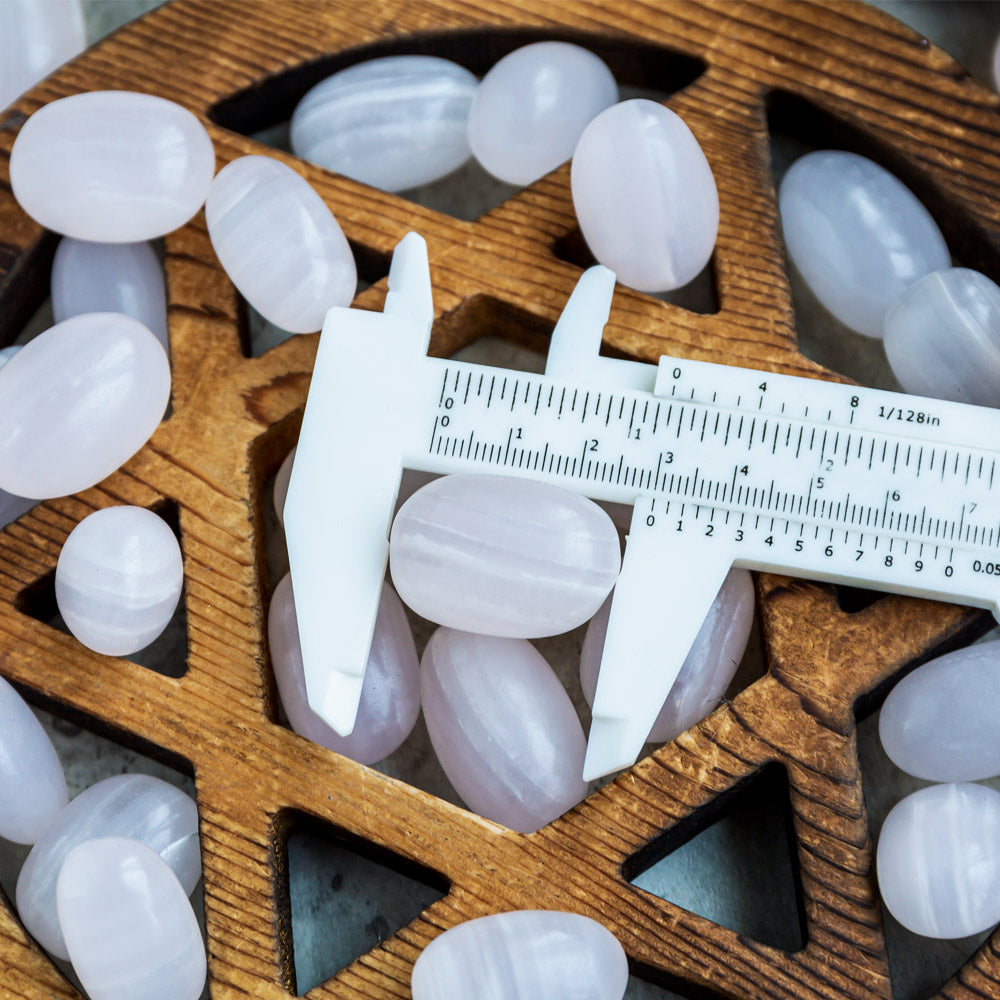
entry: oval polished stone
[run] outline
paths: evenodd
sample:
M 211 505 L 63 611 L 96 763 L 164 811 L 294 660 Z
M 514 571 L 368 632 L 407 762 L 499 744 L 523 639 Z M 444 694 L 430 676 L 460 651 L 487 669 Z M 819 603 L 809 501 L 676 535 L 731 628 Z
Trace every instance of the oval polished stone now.
M 780 184 L 779 201 L 782 227 L 789 256 L 819 301 L 843 324 L 870 337 L 881 338 L 888 306 L 911 284 L 928 273 L 950 266 L 950 256 L 945 240 L 930 213 L 898 179 L 873 161 L 846 151 L 832 150 L 811 152 L 794 162 Z
M 499 60 L 486 74 L 475 93 L 469 116 L 469 139 L 473 154 L 486 170 L 507 183 L 528 185 L 570 158 L 582 132 L 594 117 L 618 100 L 618 87 L 610 70 L 600 57 L 580 46 L 555 40 L 525 45 Z
M 912 932 L 935 938 L 956 938 L 978 933 L 1000 922 L 1000 793 L 986 786 L 971 784 L 940 784 L 919 790 L 906 797 L 890 811 L 882 827 L 877 850 L 878 881 L 884 903 L 895 918 Z
M 439 627 L 428 643 L 421 662 L 421 702 L 431 741 L 446 776 L 471 810 L 521 832 L 532 832 L 571 808 L 587 794 L 582 776 L 585 742 L 582 727 L 567 693 L 542 655 L 526 640 L 491 637 Z
M 205 947 L 192 906 L 173 872 L 158 854 L 139 841 L 112 837 L 91 840 L 74 848 L 66 857 L 57 881 L 57 911 L 71 962 L 91 1000 L 198 1000 L 205 983 L 207 969 Z
M 714 248 L 719 222 L 719 201 L 713 174 L 701 147 L 682 118 L 651 100 L 636 99 L 618 103 L 599 114 L 585 129 L 574 151 L 571 172 L 572 198 L 582 233 L 595 258 L 614 272 L 621 283 L 642 291 L 656 292 L 679 288 L 693 279 L 707 264 Z
M 295 333 L 319 331 L 329 308 L 350 304 L 358 280 L 354 258 L 339 224 L 315 190 L 291 168 L 267 156 L 245 156 L 230 163 L 215 177 L 206 204 L 207 224 L 215 252 L 231 280 L 250 304 L 266 319 L 285 330 Z
M 126 656 L 145 647 L 163 632 L 177 606 L 183 583 L 183 563 L 178 541 L 168 525 L 156 513 L 136 506 L 119 506 L 101 509 L 87 516 L 71 532 L 61 550 L 55 574 L 55 594 L 60 613 L 72 634 L 87 647 L 105 655 Z
M 121 244 L 88 242 L 65 237 L 60 243 L 54 258 L 51 281 L 51 295 L 54 318 L 58 322 L 83 313 L 98 312 L 122 313 L 136 319 L 154 333 L 164 348 L 168 348 L 165 286 L 163 269 L 151 245 L 147 242 Z
M 536 1000 L 543 997 L 582 1000 L 621 1000 L 627 987 L 629 974 L 626 955 L 619 941 L 602 925 L 588 917 L 567 912 L 522 910 L 491 915 L 459 924 L 434 939 L 419 956 L 413 968 L 411 987 L 414 1000 L 451 1000 L 474 997 L 478 1000 Z
M 896 685 L 884 703 L 879 720 L 879 733 L 885 752 L 899 768 L 917 777 L 932 781 L 954 782 L 980 780 L 1000 775 L 1000 718 L 994 708 L 1000 699 L 1000 640 L 971 646 L 937 658 L 919 667 Z
M 152 95 L 121 91 L 96 91 L 72 96 L 46 104 L 24 124 L 14 144 L 10 160 L 10 179 L 14 195 L 24 210 L 45 228 L 82 240 L 125 243 L 157 238 L 185 224 L 203 205 L 215 170 L 214 148 L 207 132 L 196 116 L 178 104 Z
M 417 613 L 434 622 L 470 632 L 524 638 L 567 632 L 593 616 L 615 583 L 621 564 L 619 536 L 608 515 L 589 499 L 559 488 L 527 480 L 494 476 L 460 475 L 443 477 L 418 490 L 400 507 L 390 534 L 391 579 L 403 601 Z
M 15 689 L 4 679 L 0 677 L 0 837 L 21 844 L 32 844 L 48 829 L 67 801 L 67 787 L 62 767 L 51 741 L 32 711 Z
M 887 357 L 895 375 L 906 392 L 984 406 L 1000 407 L 1000 287 L 985 275 L 966 268 L 948 268 L 925 276 L 908 287 L 890 306 L 884 322 L 884 344 Z
M 107 313 L 90 313 L 61 322 L 32 340 L 0 369 L 0 488 L 25 498 L 48 499 L 80 492 L 106 478 L 143 446 L 155 430 L 166 409 L 170 391 L 170 367 L 162 346 L 148 329 L 129 317 Z
M 296 154 L 326 168 L 386 191 L 399 191 L 442 178 L 462 165 L 471 156 L 467 132 L 469 108 L 478 82 L 473 74 L 450 60 L 424 55 L 404 55 L 372 59 L 339 71 L 310 90 L 295 109 L 291 121 L 291 146 Z
M 56 880 L 66 855 L 75 846 L 95 838 L 113 836 L 140 840 L 159 854 L 170 866 L 188 895 L 193 890 L 201 875 L 197 807 L 187 794 L 159 779 L 142 774 L 123 774 L 104 779 L 87 788 L 68 804 L 32 848 L 18 876 L 15 895 L 18 912 L 26 928 L 46 950 L 62 959 L 69 958 L 59 926 L 56 910 Z
M 268 619 L 268 635 L 276 682 L 282 705 L 293 730 L 308 739 L 364 764 L 379 762 L 399 747 L 415 725 L 420 707 L 419 665 L 413 637 L 401 602 L 388 583 L 383 585 L 355 726 L 350 736 L 340 736 L 309 707 L 290 575 L 286 574 L 273 593 Z
M 657 743 L 670 741 L 713 711 L 722 699 L 740 663 L 752 629 L 755 603 L 752 577 L 746 569 L 733 569 L 728 574 L 647 737 L 648 741 Z M 588 626 L 580 657 L 580 680 L 583 693 L 588 703 L 592 705 L 597 686 L 600 663 L 610 615 L 611 601 L 610 596 Z

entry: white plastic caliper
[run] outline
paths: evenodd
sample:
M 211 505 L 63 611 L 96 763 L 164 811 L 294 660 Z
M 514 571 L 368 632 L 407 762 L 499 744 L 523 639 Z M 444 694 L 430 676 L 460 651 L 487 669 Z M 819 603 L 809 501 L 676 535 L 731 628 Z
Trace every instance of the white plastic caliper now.
M 342 735 L 353 730 L 387 559 L 389 529 L 403 467 L 438 473 L 494 473 L 550 482 L 600 500 L 634 504 L 622 570 L 616 586 L 593 710 L 584 775 L 588 780 L 632 764 L 730 567 L 736 565 L 992 608 L 997 613 L 1000 570 L 1000 411 L 670 357 L 651 365 L 598 356 L 613 294 L 615 275 L 600 265 L 584 272 L 553 332 L 545 375 L 538 375 L 426 356 L 433 313 L 426 244 L 412 232 L 395 248 L 384 312 L 331 308 L 323 328 L 285 510 L 285 524 L 310 706 Z

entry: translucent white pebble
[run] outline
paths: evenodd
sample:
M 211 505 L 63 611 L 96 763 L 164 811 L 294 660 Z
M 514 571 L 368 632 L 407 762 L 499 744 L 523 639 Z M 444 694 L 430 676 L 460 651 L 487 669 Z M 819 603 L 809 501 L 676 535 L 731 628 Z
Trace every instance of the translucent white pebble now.
M 911 393 L 986 406 L 1000 406 L 1000 288 L 984 274 L 964 268 L 950 268 L 929 274 L 909 286 L 890 306 L 884 322 L 884 344 L 889 363 L 904 390 Z
M 899 768 L 917 777 L 933 781 L 975 781 L 1000 775 L 1000 717 L 995 709 L 1000 700 L 1000 640 L 971 646 L 937 658 L 919 667 L 895 686 L 884 703 L 879 720 L 879 732 L 884 750 Z
M 110 836 L 138 839 L 153 849 L 169 864 L 187 895 L 193 890 L 201 875 L 197 807 L 188 795 L 163 781 L 147 775 L 125 774 L 104 779 L 89 787 L 69 803 L 35 844 L 24 863 L 18 878 L 15 893 L 18 912 L 27 929 L 46 950 L 60 958 L 68 957 L 56 914 L 56 880 L 65 857 L 72 848 L 88 840 Z
M 126 316 L 108 313 L 89 313 L 58 323 L 25 346 L 0 369 L 0 488 L 23 497 L 47 499 L 79 492 L 100 482 L 133 455 L 152 435 L 165 411 L 170 391 L 170 367 L 163 347 L 145 326 Z
M 59 919 L 73 967 L 91 1000 L 197 1000 L 203 990 L 207 971 L 205 947 L 191 904 L 173 872 L 157 853 L 139 841 L 114 837 L 91 840 L 74 848 L 66 857 L 57 881 L 57 903 Z
M 0 837 L 21 844 L 32 844 L 44 833 L 67 802 L 67 789 L 63 770 L 50 739 L 27 704 L 10 684 L 0 677 Z
M 87 516 L 71 531 L 60 553 L 55 574 L 55 594 L 60 613 L 73 635 L 89 648 L 106 655 L 124 656 L 142 649 L 160 635 L 175 611 L 183 583 L 183 563 L 178 541 L 168 525 L 156 513 L 136 506 L 119 506 L 101 509 Z
M 428 643 L 421 662 L 421 700 L 431 741 L 443 769 L 459 795 L 473 811 L 524 833 L 536 830 L 575 805 L 587 792 L 582 776 L 585 736 L 569 696 L 541 654 L 526 640 L 491 637 L 439 627 Z
M 267 156 L 246 156 L 233 161 L 220 172 L 213 183 L 206 204 L 206 218 L 214 250 L 230 278 L 251 305 L 269 321 L 289 332 L 304 333 L 319 330 L 330 307 L 349 305 L 357 284 L 356 266 L 350 247 L 337 221 L 315 190 L 290 167 Z
M 191 112 L 177 104 L 155 96 L 124 91 L 96 91 L 67 97 L 42 107 L 23 126 L 13 146 L 10 161 L 10 179 L 14 195 L 24 210 L 45 228 L 82 240 L 123 243 L 152 239 L 180 227 L 196 213 L 205 201 L 215 168 L 214 148 L 206 129 Z
M 958 938 L 981 932 L 1000 921 L 1000 793 L 985 786 L 973 784 L 940 784 L 919 790 L 900 801 L 886 817 L 877 846 L 878 881 L 884 903 L 895 918 L 912 932 L 935 938 Z
M 597 114 L 618 101 L 618 90 L 613 75 L 601 58 L 579 45 L 548 40 L 521 47 L 499 60 L 487 73 L 476 91 L 469 114 L 469 138 L 473 154 L 485 169 L 502 180 L 514 184 L 529 184 L 570 158 L 583 130 Z
M 819 301 L 843 324 L 867 336 L 882 338 L 885 315 L 890 305 L 909 285 L 930 272 L 949 267 L 951 260 L 945 240 L 929 212 L 899 180 L 873 161 L 843 150 L 809 152 L 794 163 L 780 183 L 779 201 L 782 226 L 788 254 Z
M 618 103 L 599 114 L 585 129 L 574 151 L 571 172 L 572 197 L 580 229 L 596 259 L 615 272 L 620 282 L 642 291 L 655 292 L 678 288 L 693 279 L 707 263 L 713 251 L 719 223 L 718 193 L 710 166 L 694 135 L 678 115 L 651 100 L 635 99 Z
M 590 500 L 569 491 L 536 482 L 495 476 L 456 475 L 439 478 L 415 492 L 398 511 L 390 534 L 390 559 L 392 579 L 402 600 L 417 613 L 437 623 L 471 632 L 525 638 L 563 633 L 592 617 L 612 588 L 620 569 L 620 545 L 616 529 L 607 514 Z
M 81 3 L 77 0 L 3 0 L 0 4 L 0 111 L 14 101 L 18 96 L 86 47 L 86 35 Z
M 355 728 L 349 736 L 340 736 L 309 707 L 305 685 L 302 658 L 290 576 L 286 574 L 273 593 L 268 619 L 268 635 L 275 676 L 282 705 L 293 730 L 312 741 L 365 764 L 374 763 L 388 756 L 406 739 L 416 722 L 420 707 L 419 665 L 413 638 L 402 603 L 388 584 L 383 585 Z
M 732 569 L 726 578 L 648 735 L 650 742 L 665 742 L 671 740 L 714 710 L 721 700 L 737 669 L 744 653 L 753 623 L 754 595 L 751 573 L 743 569 Z M 611 601 L 610 596 L 588 627 L 581 652 L 580 665 L 580 682 L 586 701 L 592 705 L 597 684 L 599 668 L 610 615 Z
M 123 313 L 139 321 L 153 332 L 166 349 L 168 345 L 165 287 L 163 269 L 151 245 L 147 242 L 121 244 L 88 242 L 65 237 L 61 241 L 54 257 L 51 282 L 51 296 L 54 317 L 57 323 L 81 313 L 98 312 Z
M 601 924 L 585 916 L 563 912 L 522 910 L 496 914 L 459 924 L 433 940 L 420 955 L 414 965 L 411 984 L 413 1000 L 451 1000 L 474 997 L 478 1000 L 537 1000 L 541 998 L 571 998 L 575 1000 L 621 1000 L 628 984 L 627 958 L 618 940 Z
M 478 81 L 472 73 L 447 59 L 422 55 L 404 55 L 372 59 L 339 71 L 310 90 L 295 109 L 291 121 L 291 145 L 296 154 L 326 168 L 387 191 L 398 191 L 442 178 L 463 164 L 470 156 L 467 129 L 469 109 Z

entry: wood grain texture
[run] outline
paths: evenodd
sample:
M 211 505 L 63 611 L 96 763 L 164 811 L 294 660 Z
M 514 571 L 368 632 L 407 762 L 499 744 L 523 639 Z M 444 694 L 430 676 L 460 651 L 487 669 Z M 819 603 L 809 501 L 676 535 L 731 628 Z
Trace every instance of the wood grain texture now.
M 407 997 L 411 964 L 428 940 L 461 920 L 518 907 L 570 909 L 599 919 L 621 939 L 637 969 L 668 984 L 733 1000 L 892 997 L 857 754 L 855 707 L 876 698 L 899 673 L 984 628 L 983 615 L 945 605 L 889 597 L 852 616 L 840 610 L 831 589 L 768 575 L 758 581 L 768 673 L 726 705 L 537 834 L 522 836 L 303 740 L 273 721 L 273 688 L 266 648 L 261 485 L 295 440 L 316 347 L 316 336 L 295 336 L 258 359 L 241 353 L 241 307 L 212 250 L 202 215 L 166 240 L 173 393 L 171 414 L 142 451 L 102 484 L 76 497 L 48 501 L 0 533 L 0 673 L 41 698 L 188 767 L 195 773 L 203 848 L 211 994 L 215 1000 L 284 998 L 294 992 L 288 915 L 281 875 L 283 837 L 291 814 L 303 812 L 442 877 L 450 892 L 402 930 L 308 995 L 317 998 Z M 221 165 L 248 152 L 284 158 L 313 184 L 334 211 L 359 254 L 377 270 L 406 231 L 417 228 L 428 240 L 437 314 L 432 349 L 444 355 L 484 334 L 545 338 L 580 272 L 553 250 L 576 231 L 565 165 L 473 223 L 451 218 L 267 149 L 227 128 L 277 120 L 325 72 L 375 54 L 418 51 L 449 55 L 481 73 L 500 55 L 530 40 L 555 37 L 582 41 L 607 59 L 620 81 L 669 90 L 679 77 L 686 84 L 666 102 L 684 116 L 705 149 L 719 185 L 722 218 L 714 263 L 719 312 L 698 315 L 619 287 L 605 338 L 609 348 L 648 361 L 663 353 L 816 377 L 839 378 L 799 354 L 769 160 L 768 111 L 882 160 L 918 191 L 940 222 L 957 254 L 998 277 L 1000 155 L 999 101 L 926 40 L 870 7 L 792 2 L 500 0 L 213 3 L 177 0 L 118 32 L 35 88 L 0 119 L 0 345 L 43 297 L 51 242 L 11 199 L 6 160 L 24 117 L 48 101 L 87 89 L 137 89 L 178 101 L 207 121 Z M 188 656 L 185 676 L 169 679 L 125 660 L 98 656 L 22 611 L 26 593 L 53 570 L 62 540 L 87 512 L 113 503 L 177 504 L 185 565 Z M 791 954 L 757 943 L 635 887 L 624 877 L 632 857 L 687 830 L 767 765 L 787 774 L 804 908 L 806 946 Z M 75 997 L 10 915 L 0 912 L 0 996 L 33 1000 Z M 995 935 L 939 994 L 948 998 L 1000 997 L 1000 959 Z M 378 281 L 356 304 L 377 309 L 386 290 Z

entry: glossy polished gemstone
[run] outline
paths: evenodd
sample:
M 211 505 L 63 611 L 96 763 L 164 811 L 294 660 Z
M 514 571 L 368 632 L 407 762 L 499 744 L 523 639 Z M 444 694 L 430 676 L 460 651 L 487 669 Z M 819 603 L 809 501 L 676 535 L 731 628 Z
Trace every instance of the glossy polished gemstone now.
M 74 848 L 65 859 L 57 881 L 57 910 L 71 962 L 91 1000 L 197 1000 L 203 990 L 207 971 L 205 947 L 196 918 L 186 894 L 171 869 L 156 852 L 137 840 L 114 837 L 91 840 Z
M 291 168 L 267 156 L 246 156 L 233 161 L 220 172 L 211 186 L 206 206 L 208 228 L 216 254 L 233 283 L 256 310 L 277 326 L 297 334 L 320 330 L 328 308 L 349 305 L 356 289 L 357 275 L 353 254 L 338 223 L 316 191 Z
M 925 276 L 908 287 L 890 306 L 884 324 L 885 351 L 894 373 L 906 392 L 984 406 L 1000 407 L 1000 287 L 985 275 L 966 268 L 948 268 Z
M 879 720 L 879 733 L 885 752 L 899 768 L 917 777 L 933 781 L 955 782 L 980 780 L 1000 775 L 1000 718 L 996 710 L 1000 697 L 1000 640 L 971 646 L 937 658 L 919 667 L 896 685 L 884 703 Z
M 524 833 L 536 830 L 574 806 L 587 792 L 582 776 L 585 736 L 569 697 L 543 656 L 526 640 L 491 637 L 439 627 L 428 643 L 421 662 L 421 702 L 429 734 L 439 761 L 454 788 L 473 811 Z
M 335 73 L 308 92 L 296 108 L 291 121 L 291 145 L 296 154 L 326 168 L 387 191 L 398 191 L 440 179 L 462 165 L 470 156 L 467 128 L 469 108 L 478 82 L 473 74 L 450 60 L 424 55 L 401 55 L 368 60 Z
M 165 412 L 170 390 L 170 369 L 164 349 L 149 330 L 128 316 L 93 312 L 58 323 L 23 347 L 0 371 L 0 489 L 28 498 L 47 499 L 79 492 L 96 484 L 117 469 L 149 439 Z
M 87 647 L 105 655 L 125 656 L 144 648 L 163 631 L 176 608 L 183 584 L 183 563 L 178 541 L 168 525 L 156 513 L 136 506 L 120 506 L 101 509 L 83 519 L 69 535 L 60 553 L 55 576 L 56 601 L 64 621 L 75 637 Z
M 820 302 L 843 324 L 867 336 L 882 338 L 885 316 L 892 302 L 908 287 L 928 273 L 949 267 L 951 262 L 946 242 L 930 213 L 898 179 L 873 161 L 849 152 L 830 150 L 808 153 L 793 164 L 781 182 L 779 198 L 782 227 L 788 254 Z
M 32 844 L 44 833 L 67 802 L 67 787 L 62 767 L 50 739 L 27 704 L 10 684 L 0 677 L 0 837 L 21 844 Z
M 204 203 L 215 168 L 214 148 L 205 127 L 190 111 L 172 102 L 152 95 L 121 91 L 94 91 L 64 98 L 45 105 L 26 122 L 15 141 L 10 160 L 10 179 L 15 197 L 26 212 L 47 229 L 82 240 L 125 243 L 157 238 L 185 224 Z
M 304 737 L 364 764 L 371 764 L 388 756 L 406 739 L 416 722 L 420 707 L 419 665 L 413 638 L 402 603 L 388 584 L 383 585 L 355 728 L 349 736 L 340 736 L 309 708 L 290 575 L 286 575 L 276 587 L 269 610 L 268 633 L 271 655 L 280 698 L 292 729 Z
M 622 1000 L 628 983 L 627 959 L 620 943 L 604 926 L 587 917 L 565 912 L 521 910 L 497 914 L 461 923 L 434 939 L 417 958 L 410 983 L 414 1000 L 451 1000 L 474 997 L 478 1000 L 536 1000 L 543 997 L 579 1000 Z
M 572 198 L 582 233 L 596 260 L 616 272 L 619 282 L 648 293 L 668 290 L 685 285 L 705 267 L 713 251 L 719 223 L 719 201 L 713 174 L 701 147 L 682 118 L 661 105 L 641 98 L 618 103 L 595 117 L 582 134 L 574 152 L 571 171 Z
M 608 594 L 620 571 L 620 545 L 616 529 L 607 514 L 591 501 L 575 493 L 533 481 L 491 476 L 459 475 L 439 478 L 413 494 L 397 513 L 390 535 L 391 577 L 402 600 L 420 615 L 453 628 L 490 635 L 526 638 L 562 633 L 591 618 Z
M 930 937 L 951 939 L 971 935 L 989 928 L 1000 920 L 1000 793 L 985 786 L 973 784 L 941 784 L 919 790 L 906 797 L 891 810 L 882 827 L 877 850 L 878 881 L 884 903 L 895 918 L 909 930 Z
M 649 742 L 667 742 L 711 713 L 722 699 L 741 661 L 753 625 L 754 593 L 751 574 L 745 569 L 732 569 L 726 578 L 647 737 Z M 581 687 L 588 704 L 593 704 L 611 607 L 610 596 L 588 627 L 581 652 L 580 667 Z
M 54 318 L 58 322 L 83 313 L 100 312 L 122 313 L 136 319 L 153 332 L 166 349 L 168 345 L 165 287 L 163 269 L 151 245 L 147 242 L 121 244 L 80 241 L 66 237 L 60 243 L 54 258 L 51 282 L 51 293 Z
M 19 874 L 15 893 L 18 912 L 24 925 L 45 949 L 60 958 L 69 958 L 56 914 L 56 880 L 66 855 L 73 847 L 92 839 L 111 836 L 140 840 L 159 854 L 170 866 L 188 895 L 193 890 L 201 875 L 197 808 L 190 796 L 159 779 L 139 774 L 125 774 L 104 779 L 89 787 L 69 803 L 34 845 Z
M 82 8 L 79 0 L 4 0 L 0 5 L 0 111 L 20 95 L 86 47 L 86 35 Z
M 548 40 L 521 47 L 499 60 L 486 74 L 476 92 L 469 115 L 469 137 L 473 154 L 485 169 L 503 181 L 515 184 L 529 184 L 569 159 L 584 129 L 596 115 L 618 101 L 618 90 L 613 75 L 601 58 L 579 45 Z

